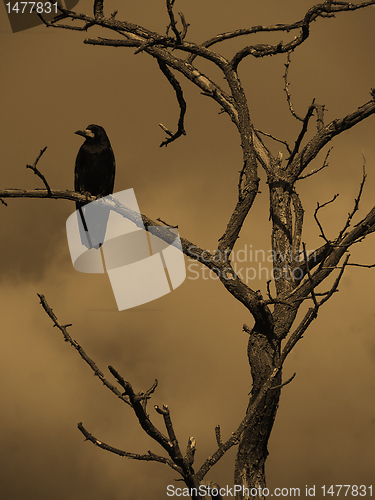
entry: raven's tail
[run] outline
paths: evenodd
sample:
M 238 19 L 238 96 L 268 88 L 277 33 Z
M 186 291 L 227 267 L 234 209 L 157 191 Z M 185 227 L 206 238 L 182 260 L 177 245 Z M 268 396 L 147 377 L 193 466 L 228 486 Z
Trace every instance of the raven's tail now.
M 85 209 L 83 207 L 87 204 L 78 203 L 77 201 L 76 205 L 79 216 L 78 218 L 80 235 L 82 244 L 89 249 L 93 248 L 98 249 L 101 247 L 104 241 L 110 212 L 110 208 L 106 207 L 91 205 Z

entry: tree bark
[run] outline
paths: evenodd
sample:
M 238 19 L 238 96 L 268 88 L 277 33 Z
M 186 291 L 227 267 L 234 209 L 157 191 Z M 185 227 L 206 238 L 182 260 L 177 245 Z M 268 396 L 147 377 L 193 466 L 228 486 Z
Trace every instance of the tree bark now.
M 237 500 L 246 500 L 251 498 L 263 499 L 262 490 L 266 487 L 265 472 L 265 464 L 268 454 L 268 442 L 275 418 L 278 406 L 280 394 L 280 388 L 268 391 L 256 413 L 242 434 L 236 458 L 234 479 L 235 485 L 241 486 L 241 491 L 237 492 Z M 258 328 L 256 324 L 251 332 L 248 345 L 248 355 L 253 383 L 249 404 L 250 408 L 263 384 L 273 371 L 280 355 L 279 343 L 275 343 L 272 337 L 264 331 L 264 328 Z M 281 370 L 274 381 L 274 386 L 281 385 Z

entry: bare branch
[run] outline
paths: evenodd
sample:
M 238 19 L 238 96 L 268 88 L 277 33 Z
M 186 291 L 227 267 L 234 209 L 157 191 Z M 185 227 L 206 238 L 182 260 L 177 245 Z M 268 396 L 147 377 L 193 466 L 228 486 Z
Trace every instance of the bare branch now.
M 181 34 L 176 27 L 177 23 L 175 19 L 173 11 L 173 7 L 175 0 L 166 0 L 167 11 L 170 19 L 170 23 L 167 27 L 167 31 L 166 35 L 168 36 L 169 29 L 170 27 L 175 35 L 176 39 L 176 41 L 177 45 L 181 45 L 182 41 L 181 36 Z
M 281 384 L 276 386 L 272 386 L 271 389 L 272 390 L 279 389 L 286 386 L 287 385 L 295 378 L 296 374 L 295 372 L 287 381 Z
M 303 319 L 300 323 L 296 329 L 291 335 L 288 340 L 282 352 L 281 360 L 284 362 L 287 356 L 301 338 L 311 323 L 317 316 L 316 306 L 313 308 L 309 308 Z
M 348 254 L 341 269 L 339 274 L 329 292 L 325 293 L 323 299 L 318 303 L 315 297 L 314 303 L 314 307 L 309 309 L 300 323 L 294 332 L 290 336 L 282 352 L 280 363 L 283 364 L 286 358 L 296 344 L 302 337 L 305 332 L 311 323 L 317 316 L 318 310 L 337 290 L 338 285 L 341 279 L 349 258 L 350 257 Z M 316 282 L 315 284 L 310 276 L 312 283 L 312 287 L 316 286 Z
M 301 279 L 306 275 L 307 265 L 309 266 L 310 271 L 324 261 L 331 251 L 334 245 L 330 242 L 327 242 L 313 252 L 309 254 L 307 262 L 304 261 L 298 262 L 298 266 L 302 273 Z
M 261 324 L 269 326 L 272 322 L 272 316 L 270 310 L 264 302 L 259 299 L 258 295 L 237 276 L 228 260 L 229 253 L 217 251 L 213 254 L 207 250 L 201 248 L 184 238 L 180 237 L 181 244 L 183 253 L 189 257 L 200 262 L 217 274 L 221 282 L 229 292 L 241 302 Z M 161 225 L 144 215 L 139 216 L 139 214 L 126 207 L 113 197 L 109 196 L 104 199 L 100 199 L 99 202 L 106 205 L 141 228 L 148 227 L 148 230 L 153 227 L 153 234 L 160 238 L 164 241 L 171 244 L 175 241 L 176 235 L 168 228 Z M 51 190 L 51 197 L 46 190 L 29 190 L 7 189 L 5 190 L 0 190 L 0 198 L 19 197 L 42 198 L 59 198 L 74 201 L 82 201 L 86 203 L 89 201 L 95 201 L 97 197 L 91 196 L 87 196 L 71 191 L 67 191 Z
M 346 264 L 349 266 L 354 266 L 366 268 L 374 268 L 375 266 L 375 264 L 367 265 L 365 264 L 351 263 Z
M 93 371 L 96 376 L 101 380 L 104 385 L 120 399 L 124 402 L 130 405 L 129 398 L 122 395 L 118 389 L 106 379 L 103 373 L 99 369 L 95 363 L 86 353 L 82 348 L 69 334 L 67 330 L 67 327 L 72 325 L 61 325 L 53 311 L 48 304 L 44 296 L 45 295 L 37 294 L 40 300 L 41 305 L 54 324 L 62 333 L 64 337 L 64 340 L 77 350 L 82 359 L 88 364 Z
M 284 144 L 289 154 L 291 154 L 291 151 L 289 146 L 287 142 L 279 139 L 268 133 L 262 131 L 258 129 L 254 129 L 254 130 L 256 133 L 264 135 L 272 139 L 277 142 Z
M 289 159 L 288 160 L 288 166 L 290 165 L 298 152 L 302 141 L 307 131 L 308 127 L 308 123 L 314 111 L 315 107 L 314 103 L 316 99 L 314 99 L 307 112 L 304 119 L 303 120 L 303 124 L 302 129 L 295 143 L 295 145 L 291 155 Z
M 329 292 L 325 294 L 324 298 L 320 301 L 319 306 L 323 305 L 325 302 L 329 300 L 332 295 L 336 292 L 340 281 L 342 277 L 346 267 L 348 265 L 348 261 L 350 257 L 349 253 L 346 257 L 342 267 L 341 268 L 340 272 Z
M 184 119 L 186 111 L 186 103 L 184 98 L 182 89 L 178 81 L 174 76 L 167 66 L 165 62 L 158 58 L 158 63 L 160 69 L 174 89 L 175 91 L 178 102 L 180 109 L 180 116 L 178 122 L 178 128 L 176 133 L 174 134 L 169 131 L 162 125 L 163 130 L 167 132 L 171 136 L 168 138 L 160 144 L 160 147 L 165 146 L 172 142 L 178 138 L 182 135 L 186 135 L 184 128 Z
M 356 5 L 355 4 L 343 2 L 334 2 L 329 5 L 325 4 L 317 4 L 310 8 L 300 23 L 294 23 L 287 28 L 285 24 L 282 31 L 289 31 L 297 27 L 301 29 L 299 36 L 295 36 L 293 40 L 285 44 L 281 41 L 276 45 L 260 44 L 246 47 L 238 52 L 233 58 L 231 62 L 233 69 L 236 69 L 238 65 L 246 56 L 251 55 L 255 57 L 263 57 L 292 51 L 298 46 L 302 44 L 309 36 L 310 32 L 310 24 L 318 17 L 325 13 L 329 14 L 333 12 L 353 11 L 374 4 L 375 0 Z M 270 29 L 260 30 L 258 31 L 271 31 Z
M 302 121 L 303 121 L 303 118 L 302 118 L 295 113 L 292 103 L 291 99 L 291 95 L 289 89 L 288 76 L 289 68 L 291 60 L 291 52 L 288 52 L 287 57 L 287 61 L 285 65 L 285 72 L 283 76 L 284 80 L 284 90 L 286 94 L 289 109 L 291 113 L 297 120 Z
M 50 195 L 47 190 L 37 189 L 33 190 L 13 189 L 0 190 L 0 198 L 42 198 L 63 199 L 75 202 L 82 202 L 86 203 L 98 199 L 94 196 L 87 196 L 84 194 L 68 190 L 51 190 Z M 112 197 L 111 203 L 107 200 L 101 200 L 101 202 L 107 204 L 115 211 L 130 220 L 139 227 L 143 229 L 146 226 L 151 226 L 156 230 L 160 231 L 157 235 L 167 242 L 173 242 L 176 235 L 169 232 L 169 229 L 143 215 L 140 216 L 135 212 L 126 207 Z M 180 238 L 183 251 L 187 256 L 204 264 L 211 268 L 215 267 L 218 263 L 214 261 L 214 255 L 207 251 L 199 247 L 185 238 Z
M 174 226 L 165 222 L 165 221 L 160 218 L 155 219 L 159 222 L 160 222 L 164 225 L 175 229 L 178 229 L 179 226 L 177 225 Z
M 180 467 L 183 467 L 183 461 L 181 452 L 178 446 L 177 440 L 175 436 L 171 420 L 170 419 L 168 407 L 164 405 L 163 413 L 169 437 L 169 439 L 158 430 L 152 423 L 141 402 L 145 397 L 144 393 L 135 394 L 131 384 L 123 379 L 123 378 L 113 367 L 109 366 L 109 369 L 114 376 L 125 390 L 125 394 L 129 397 L 130 404 L 134 411 L 142 428 L 147 434 L 164 448 L 170 456 L 174 463 Z M 155 409 L 159 408 L 156 405 Z M 157 410 L 160 414 L 162 412 Z
M 309 177 L 317 173 L 326 167 L 330 166 L 329 165 L 328 160 L 327 162 L 330 153 L 333 148 L 330 148 L 327 153 L 322 166 L 313 170 L 309 173 L 302 176 L 300 176 L 295 180 L 301 180 Z
M 37 169 L 37 165 L 41 157 L 44 153 L 48 147 L 44 147 L 40 152 L 33 165 L 26 165 L 26 169 L 27 168 L 31 169 L 34 173 L 36 175 L 42 180 L 49 194 L 50 196 L 51 194 L 51 190 L 49 185 L 44 175 Z
M 278 24 L 266 26 L 260 25 L 249 28 L 245 28 L 219 34 L 212 38 L 202 43 L 202 46 L 207 47 L 207 48 L 216 44 L 230 39 L 262 32 L 271 32 L 284 31 L 288 33 L 294 30 L 302 28 L 305 22 L 306 16 L 302 20 L 289 24 Z M 375 4 L 375 0 L 372 1 L 355 4 L 345 2 L 341 2 L 341 9 L 336 10 L 336 12 L 348 10 L 354 10 L 363 8 Z M 310 16 L 310 23 L 312 22 L 324 13 L 317 8 Z M 197 55 L 190 55 L 187 62 L 192 62 Z M 326 9 L 326 13 L 330 14 L 332 7 L 327 5 Z M 334 2 L 338 5 L 339 5 L 339 2 Z
M 312 275 L 312 280 L 314 288 L 324 281 L 329 275 L 336 268 L 339 261 L 350 246 L 364 239 L 369 234 L 375 231 L 375 205 L 369 212 L 365 218 L 346 234 L 344 234 L 340 243 L 328 242 L 321 247 L 321 256 L 320 261 L 324 265 L 319 265 Z M 297 302 L 302 300 L 310 294 L 311 288 L 311 284 L 309 280 L 308 282 L 303 282 L 291 293 L 283 299 L 289 299 Z M 331 296 L 333 292 L 329 292 L 325 297 Z M 347 265 L 347 259 L 343 268 Z
M 273 298 L 274 299 L 266 300 L 263 302 L 267 305 L 280 304 L 286 305 L 286 306 L 291 308 L 295 308 L 295 305 L 283 299 Z
M 375 266 L 375 264 L 368 265 L 364 264 L 352 263 L 348 263 L 347 266 L 352 266 L 366 268 L 374 268 Z M 344 267 L 342 266 L 332 266 L 328 267 L 323 267 L 323 269 L 341 269 Z
M 154 391 L 157 384 L 157 380 L 146 393 L 135 393 L 130 383 L 124 380 L 123 378 L 113 367 L 109 366 L 109 370 L 126 392 L 123 394 L 104 377 L 103 373 L 99 370 L 94 361 L 90 359 L 80 345 L 72 339 L 67 330 L 70 325 L 61 325 L 43 295 L 38 294 L 41 303 L 45 311 L 52 320 L 54 324 L 63 334 L 65 341 L 69 342 L 79 353 L 82 358 L 91 368 L 96 376 L 98 376 L 105 386 L 111 390 L 117 397 L 132 407 L 142 428 L 148 435 L 162 446 L 170 456 L 171 460 L 153 454 L 149 451 L 149 455 L 140 455 L 127 452 L 117 449 L 101 442 L 86 431 L 81 423 L 77 425 L 85 437 L 96 445 L 106 450 L 119 455 L 139 460 L 149 460 L 162 462 L 167 464 L 182 475 L 187 485 L 195 484 L 192 470 L 184 462 L 173 428 L 168 407 L 164 405 L 162 413 L 165 421 L 169 439 L 160 432 L 151 422 L 145 408 L 147 400 Z
M 179 12 L 180 19 L 183 26 L 183 29 L 181 35 L 181 39 L 184 40 L 187 34 L 188 28 L 190 25 L 186 20 L 183 13 L 181 12 Z
M 153 394 L 154 393 L 156 389 L 158 384 L 158 380 L 156 378 L 152 386 L 146 392 L 143 396 L 143 400 L 141 400 L 141 403 L 143 407 L 144 411 L 146 411 L 147 401 L 151 398 L 151 394 Z
M 307 166 L 317 155 L 326 144 L 336 136 L 349 129 L 358 123 L 375 113 L 375 101 L 372 100 L 357 109 L 343 118 L 334 120 L 326 126 L 312 138 L 300 152 L 296 155 L 288 168 L 288 172 L 291 182 L 299 178 L 302 172 Z
M 317 216 L 318 211 L 323 208 L 329 204 L 333 203 L 337 198 L 339 195 L 340 194 L 335 194 L 333 198 L 330 200 L 326 202 L 321 205 L 317 201 L 317 207 L 314 212 L 314 217 L 319 227 L 321 234 L 320 232 L 320 236 L 327 242 L 325 243 L 329 243 L 329 241 L 326 237 L 322 226 Z
M 174 470 L 183 475 L 182 469 L 175 464 L 172 460 L 155 454 L 149 451 L 148 454 L 144 455 L 137 454 L 124 451 L 109 445 L 101 441 L 96 438 L 86 430 L 82 423 L 78 423 L 78 428 L 85 437 L 85 439 L 91 442 L 100 448 L 120 456 L 136 460 L 145 461 L 154 461 L 166 464 L 170 466 Z
M 178 460 L 182 460 L 183 458 L 175 433 L 171 418 L 169 409 L 167 405 L 163 405 L 163 409 L 156 405 L 154 407 L 157 412 L 163 416 L 165 425 L 170 441 L 171 445 L 173 446 L 174 458 Z
M 304 257 L 306 265 L 306 269 L 311 286 L 311 292 L 312 299 L 314 303 L 317 312 L 319 306 L 314 292 L 314 284 L 310 271 L 308 260 L 308 256 L 307 256 L 305 243 L 303 241 L 303 249 Z
M 336 242 L 339 242 L 342 238 L 345 232 L 350 226 L 353 217 L 356 212 L 358 211 L 359 207 L 360 200 L 362 195 L 364 186 L 367 176 L 365 170 L 366 160 L 363 154 L 363 175 L 358 195 L 355 199 L 354 207 L 352 211 L 348 215 L 345 225 L 342 230 L 341 230 L 337 239 L 336 238 Z
M 248 407 L 246 415 L 235 432 L 233 432 L 230 438 L 224 443 L 204 462 L 196 475 L 197 480 L 202 480 L 209 471 L 221 458 L 228 450 L 238 443 L 242 433 L 249 424 L 251 420 L 254 416 L 260 404 L 270 389 L 272 389 L 274 381 L 282 367 L 282 363 L 279 363 L 274 369 L 267 379 L 266 379 L 253 402 Z

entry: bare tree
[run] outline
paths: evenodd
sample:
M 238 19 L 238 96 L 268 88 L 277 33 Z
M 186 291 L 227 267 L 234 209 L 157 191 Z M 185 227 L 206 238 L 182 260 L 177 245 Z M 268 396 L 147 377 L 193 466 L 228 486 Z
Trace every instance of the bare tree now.
M 363 162 L 363 178 L 353 207 L 334 239 L 328 239 L 319 218 L 320 211 L 336 198 L 317 205 L 314 214 L 319 234 L 325 243 L 310 254 L 302 237 L 304 210 L 297 189 L 297 182 L 306 180 L 328 166 L 329 149 L 320 166 L 307 173 L 307 168 L 331 140 L 375 113 L 375 89 L 369 89 L 371 99 L 346 115 L 325 124 L 325 105 L 313 101 L 302 116 L 295 111 L 289 86 L 289 70 L 292 54 L 309 38 L 311 23 L 375 5 L 375 0 L 354 4 L 346 2 L 327 1 L 310 8 L 302 19 L 293 23 L 258 26 L 222 33 L 202 43 L 187 42 L 189 22 L 181 12 L 176 16 L 173 0 L 166 1 L 169 23 L 165 34 L 160 34 L 130 22 L 116 20 L 116 13 L 105 16 L 103 1 L 94 0 L 94 17 L 60 8 L 61 14 L 49 22 L 44 21 L 47 27 L 84 31 L 94 26 L 105 28 L 117 34 L 118 38 L 87 38 L 85 44 L 133 48 L 136 54 L 143 52 L 153 57 L 175 93 L 179 108 L 179 118 L 175 133 L 161 125 L 167 136 L 160 146 L 167 146 L 185 134 L 184 122 L 186 106 L 182 88 L 176 74 L 189 80 L 200 89 L 201 93 L 217 103 L 220 112 L 228 115 L 241 139 L 242 157 L 238 182 L 238 196 L 232 213 L 213 253 L 182 237 L 183 253 L 211 269 L 229 293 L 244 305 L 254 320 L 253 327 L 243 326 L 249 337 L 247 351 L 253 384 L 245 416 L 229 438 L 223 440 L 219 425 L 215 429 L 217 450 L 198 467 L 194 466 L 195 441 L 190 437 L 184 454 L 180 448 L 168 408 L 155 406 L 155 411 L 163 416 L 166 434 L 157 429 L 147 412 L 147 403 L 158 385 L 156 381 L 148 391 L 135 393 L 131 385 L 113 367 L 109 368 L 122 390 L 112 384 L 67 331 L 68 325 L 61 324 L 44 297 L 40 295 L 42 306 L 69 343 L 74 346 L 107 388 L 132 408 L 143 430 L 163 448 L 168 457 L 151 453 L 140 455 L 117 449 L 100 441 L 79 423 L 79 428 L 86 438 L 98 446 L 113 453 L 138 460 L 157 461 L 166 464 L 181 475 L 193 498 L 201 498 L 205 476 L 230 448 L 238 446 L 233 484 L 238 485 L 237 499 L 264 498 L 263 490 L 266 486 L 265 465 L 268 453 L 267 445 L 277 412 L 281 390 L 292 378 L 282 381 L 282 369 L 286 358 L 317 316 L 320 308 L 335 293 L 345 270 L 350 266 L 375 267 L 350 261 L 349 248 L 375 231 L 375 206 L 354 225 L 354 217 L 358 210 L 366 178 L 364 157 Z M 291 114 L 301 125 L 293 144 L 256 128 L 252 121 L 246 94 L 238 75 L 239 66 L 247 57 L 261 58 L 274 55 L 285 58 L 284 90 Z M 269 192 L 269 217 L 272 224 L 271 244 L 273 259 L 273 279 L 267 283 L 267 297 L 250 288 L 236 273 L 231 263 L 231 255 L 244 223 L 259 192 L 259 168 L 265 171 Z M 46 189 L 29 191 L 15 189 L 0 190 L 0 198 L 17 197 L 59 198 L 75 201 L 91 199 L 79 193 L 52 190 L 37 165 L 44 149 L 30 168 L 42 179 Z M 272 44 L 245 45 L 229 59 L 213 49 L 234 38 L 241 40 L 260 33 L 279 33 L 289 41 Z M 209 61 L 220 71 L 226 82 L 225 87 L 197 69 L 200 60 Z M 145 225 L 159 227 L 161 236 L 168 239 L 168 232 L 161 224 L 142 215 Z M 264 137 L 282 145 L 284 153 L 273 154 Z M 132 214 L 123 207 L 115 207 L 125 217 L 132 218 Z M 295 322 L 300 309 L 304 314 L 302 320 Z

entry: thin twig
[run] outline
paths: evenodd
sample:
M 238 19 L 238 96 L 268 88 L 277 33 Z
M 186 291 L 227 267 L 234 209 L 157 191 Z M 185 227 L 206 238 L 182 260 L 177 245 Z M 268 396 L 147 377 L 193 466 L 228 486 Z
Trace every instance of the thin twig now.
M 26 168 L 27 168 L 31 169 L 34 173 L 36 175 L 41 179 L 45 186 L 48 192 L 49 196 L 51 196 L 51 190 L 49 185 L 45 177 L 36 167 L 40 159 L 48 147 L 44 147 L 40 152 L 33 165 L 26 164 Z
M 184 15 L 182 12 L 177 13 L 179 14 L 183 28 L 181 35 L 181 39 L 184 40 L 187 34 L 188 28 L 190 25 L 191 24 L 187 23 Z
M 154 454 L 149 451 L 147 455 L 139 455 L 141 454 L 127 452 L 111 446 L 101 441 L 96 438 L 86 430 L 82 423 L 78 423 L 78 428 L 85 437 L 85 439 L 91 442 L 100 448 L 120 456 L 136 460 L 147 461 L 155 461 L 169 465 L 172 469 L 182 474 L 182 470 L 170 459 Z
M 144 398 L 141 402 L 142 406 L 146 412 L 146 408 L 148 399 L 150 399 L 151 395 L 152 394 L 154 393 L 158 385 L 158 381 L 156 378 L 152 386 L 144 394 Z
M 270 390 L 279 389 L 286 386 L 287 385 L 295 378 L 296 374 L 295 372 L 287 381 L 281 384 L 276 386 L 272 386 Z
M 181 45 L 182 44 L 181 35 L 176 26 L 177 25 L 177 21 L 175 19 L 173 11 L 173 7 L 175 0 L 166 0 L 167 11 L 170 19 L 170 23 L 167 27 L 167 31 L 166 35 L 168 36 L 169 27 L 170 28 L 171 28 L 174 34 L 175 34 L 177 45 Z
M 174 429 L 173 424 L 171 418 L 169 409 L 167 405 L 163 405 L 163 410 L 157 405 L 153 406 L 157 412 L 163 416 L 164 421 L 170 441 L 172 447 L 174 452 L 173 454 L 173 458 L 175 462 L 183 459 L 183 458 L 178 442 Z
M 348 254 L 345 259 L 343 265 L 340 270 L 340 272 L 333 285 L 329 291 L 324 298 L 320 301 L 319 306 L 323 305 L 326 301 L 330 299 L 330 298 L 337 290 L 340 281 L 342 277 L 346 267 L 348 264 L 349 266 L 348 261 L 350 257 L 350 254 Z
M 171 228 L 178 229 L 179 227 L 178 225 L 174 226 L 171 225 L 167 223 L 163 220 L 160 218 L 155 219 L 160 222 L 166 226 Z
M 54 324 L 62 333 L 64 337 L 64 340 L 77 350 L 82 359 L 88 364 L 95 374 L 109 390 L 110 390 L 120 399 L 124 402 L 130 405 L 130 402 L 128 397 L 123 396 L 119 390 L 105 378 L 104 374 L 99 369 L 95 363 L 86 353 L 83 349 L 70 335 L 67 330 L 67 327 L 71 326 L 71 324 L 67 325 L 61 325 L 58 320 L 52 309 L 48 304 L 43 294 L 37 294 L 40 300 L 41 305 Z
M 327 162 L 330 153 L 333 148 L 332 146 L 328 151 L 325 158 L 322 166 L 313 170 L 309 173 L 298 177 L 297 180 L 301 180 L 309 177 L 317 173 L 326 167 L 330 166 L 329 165 L 328 160 Z
M 323 208 L 329 204 L 333 203 L 339 195 L 340 194 L 335 194 L 333 198 L 327 202 L 321 205 L 317 201 L 317 207 L 314 212 L 314 217 L 317 223 L 321 233 L 320 236 L 327 242 L 325 243 L 330 243 L 328 239 L 326 237 L 322 226 L 317 216 L 318 211 L 322 208 Z
M 304 317 L 294 332 L 290 336 L 283 350 L 281 355 L 280 362 L 281 366 L 282 366 L 286 358 L 298 341 L 302 338 L 304 333 L 307 329 L 311 323 L 317 316 L 319 308 L 337 291 L 338 286 L 348 262 L 350 255 L 348 254 L 345 259 L 344 263 L 341 269 L 339 274 L 330 290 L 324 294 L 323 299 L 318 303 L 315 296 L 314 306 L 307 311 Z
M 312 299 L 317 310 L 319 306 L 318 305 L 316 297 L 314 291 L 314 283 L 311 275 L 309 266 L 307 253 L 306 250 L 306 246 L 304 242 L 302 244 L 303 248 L 304 258 L 306 266 L 306 271 L 308 275 L 309 280 L 311 285 L 311 293 Z
M 363 191 L 364 185 L 366 181 L 367 175 L 365 171 L 366 160 L 363 154 L 363 175 L 359 190 L 358 196 L 355 199 L 354 207 L 352 211 L 348 215 L 345 225 L 341 231 L 340 232 L 338 237 L 336 241 L 337 242 L 341 241 L 342 238 L 345 232 L 349 227 L 351 223 L 352 219 L 354 215 L 358 210 L 359 209 L 359 205 Z
M 294 304 L 288 302 L 284 299 L 280 299 L 274 298 L 275 299 L 265 300 L 264 303 L 265 305 L 282 304 L 292 308 L 295 307 Z
M 135 413 L 142 428 L 153 440 L 159 443 L 170 456 L 174 463 L 179 466 L 182 466 L 182 458 L 181 451 L 178 455 L 179 448 L 176 447 L 174 443 L 161 432 L 157 428 L 151 421 L 149 415 L 148 415 L 142 402 L 145 398 L 145 393 L 135 393 L 131 384 L 122 377 L 118 371 L 111 366 L 108 366 L 109 370 L 116 379 L 120 385 L 124 388 L 125 392 L 124 394 L 129 397 L 130 404 Z M 169 434 L 171 428 L 167 428 Z
M 287 142 L 279 139 L 268 133 L 262 131 L 258 129 L 254 129 L 255 132 L 261 134 L 270 138 L 277 142 L 284 144 L 289 154 L 291 154 L 291 151 L 289 146 Z
M 365 265 L 367 264 L 350 263 L 345 264 L 348 266 L 353 266 L 367 268 L 374 268 L 375 266 L 375 264 Z M 342 266 L 328 266 L 326 267 L 321 268 L 323 269 L 341 269 L 344 267 Z
M 163 126 L 161 127 L 171 136 L 160 144 L 160 147 L 165 146 L 174 141 L 181 136 L 186 134 L 184 127 L 184 119 L 186 112 L 186 102 L 184 98 L 182 89 L 178 81 L 175 77 L 171 71 L 167 66 L 165 62 L 158 58 L 159 67 L 169 82 L 175 90 L 176 95 L 180 109 L 180 114 L 178 122 L 178 127 L 177 132 L 173 134 L 167 129 Z
M 312 103 L 309 107 L 307 112 L 303 120 L 303 125 L 300 133 L 295 143 L 294 149 L 293 150 L 288 160 L 288 165 L 290 165 L 294 159 L 299 150 L 299 148 L 304 137 L 307 131 L 309 121 L 313 114 L 315 107 L 314 103 L 316 99 L 314 99 Z
M 289 89 L 288 76 L 289 68 L 291 61 L 291 52 L 287 52 L 287 61 L 285 65 L 285 72 L 283 76 L 284 82 L 284 90 L 286 94 L 289 109 L 292 115 L 293 116 L 298 120 L 303 122 L 304 120 L 299 116 L 295 113 L 292 103 L 291 99 L 291 95 Z

